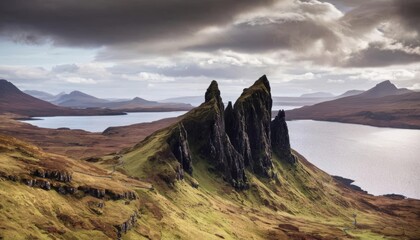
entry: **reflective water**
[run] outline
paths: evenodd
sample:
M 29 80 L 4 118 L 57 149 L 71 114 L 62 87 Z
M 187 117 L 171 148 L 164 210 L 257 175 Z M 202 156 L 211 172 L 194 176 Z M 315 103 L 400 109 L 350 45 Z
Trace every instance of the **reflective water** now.
M 102 132 L 107 128 L 111 126 L 124 126 L 133 124 L 138 123 L 150 122 L 158 120 L 165 118 L 176 117 L 186 113 L 185 111 L 177 111 L 173 112 L 141 112 L 129 113 L 126 115 L 102 116 L 70 116 L 60 117 L 43 117 L 37 118 L 38 120 L 27 120 L 23 121 L 39 127 L 48 128 L 59 128 L 64 127 L 72 129 L 82 129 L 87 131 L 96 132 Z
M 306 120 L 288 121 L 288 123 L 292 147 L 307 158 L 313 164 L 330 174 L 354 179 L 356 184 L 371 193 L 377 195 L 392 193 L 396 193 L 420 199 L 420 130 L 413 130 L 386 128 L 380 128 L 360 125 Z M 40 120 L 25 121 L 37 126 L 47 128 L 56 128 L 65 127 L 73 129 L 82 129 L 94 132 L 100 132 L 111 126 L 122 126 L 136 123 L 149 122 L 164 118 L 180 116 L 186 112 L 167 112 L 129 113 L 128 115 L 114 116 L 66 117 L 44 117 Z
M 402 194 L 406 196 L 420 199 L 420 130 L 413 130 L 389 128 L 382 128 L 360 125 L 306 120 L 288 121 L 289 132 L 292 147 L 307 158 L 313 164 L 332 175 L 338 175 L 355 180 L 355 184 L 375 195 L 394 193 Z

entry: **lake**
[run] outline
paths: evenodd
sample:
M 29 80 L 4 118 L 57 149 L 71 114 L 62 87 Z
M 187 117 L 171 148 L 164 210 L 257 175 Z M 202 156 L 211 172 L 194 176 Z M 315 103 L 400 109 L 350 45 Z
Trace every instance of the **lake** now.
M 36 120 L 24 120 L 23 122 L 29 123 L 36 126 L 44 128 L 60 128 L 64 127 L 72 129 L 80 129 L 92 132 L 102 132 L 107 128 L 113 126 L 124 126 L 139 123 L 151 122 L 165 118 L 177 117 L 187 112 L 185 111 L 175 111 L 171 112 L 139 112 L 127 113 L 127 115 L 120 115 L 98 116 L 68 116 L 46 117 L 37 117 Z
M 391 128 L 381 128 L 361 125 L 307 120 L 288 121 L 291 144 L 293 148 L 303 155 L 313 164 L 332 175 L 337 175 L 355 180 L 355 184 L 372 194 L 377 195 L 392 193 L 402 194 L 409 197 L 420 199 L 420 149 L 419 145 L 420 139 L 420 130 L 395 129 Z M 65 117 L 44 117 L 39 120 L 24 121 L 37 126 L 47 128 L 54 128 L 65 127 L 73 129 L 82 129 L 94 132 L 101 132 L 111 126 L 122 126 L 136 123 L 149 122 L 165 118 L 180 116 L 186 112 L 180 111 L 178 112 L 154 112 L 128 113 L 127 115 L 111 116 Z
M 291 146 L 315 165 L 330 174 L 341 176 L 355 180 L 354 184 L 374 195 L 393 193 L 402 194 L 408 197 L 420 199 L 420 130 L 415 130 L 388 128 L 382 128 L 353 124 L 338 123 L 307 120 L 288 121 Z

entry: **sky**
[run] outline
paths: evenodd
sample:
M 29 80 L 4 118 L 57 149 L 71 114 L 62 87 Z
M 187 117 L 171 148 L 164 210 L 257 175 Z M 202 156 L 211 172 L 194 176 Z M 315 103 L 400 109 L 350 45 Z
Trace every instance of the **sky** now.
M 137 96 L 152 100 L 158 100 L 173 97 L 203 95 L 211 80 L 217 80 L 223 95 L 230 100 L 237 96 L 263 74 L 268 75 L 274 96 L 298 96 L 302 94 L 322 91 L 339 94 L 351 89 L 367 89 L 384 80 L 390 80 L 398 86 L 420 91 L 420 0 L 199 0 L 71 0 L 1 0 L 0 5 L 0 78 L 9 80 L 23 90 L 40 90 L 55 94 L 64 91 L 79 90 L 98 97 L 115 98 L 131 98 Z

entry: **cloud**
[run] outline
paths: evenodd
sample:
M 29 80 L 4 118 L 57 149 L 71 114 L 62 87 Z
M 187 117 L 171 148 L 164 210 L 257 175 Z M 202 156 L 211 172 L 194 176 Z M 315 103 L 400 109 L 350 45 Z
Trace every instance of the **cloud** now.
M 90 78 L 76 77 L 63 77 L 62 79 L 67 82 L 71 83 L 82 84 L 95 84 L 98 82 Z
M 237 14 L 272 4 L 276 0 L 243 0 L 239 1 L 233 0 L 168 0 L 121 0 L 117 1 L 111 0 L 75 0 L 71 1 L 59 0 L 1 0 L 0 5 L 0 30 L 2 34 L 10 37 L 17 41 L 38 43 L 43 39 L 58 45 L 75 46 L 102 46 L 134 42 L 150 42 L 164 38 L 177 38 L 191 34 L 205 26 L 222 25 L 231 21 Z
M 395 4 L 397 10 L 396 13 L 397 15 L 405 26 L 417 32 L 418 33 L 420 33 L 420 26 L 419 21 L 420 23 L 420 0 L 394 0 L 394 4 Z
M 78 71 L 80 67 L 75 64 L 63 64 L 61 65 L 57 65 L 52 68 L 52 72 L 57 73 L 74 73 Z
M 312 47 L 317 41 L 321 41 L 325 48 L 332 51 L 337 47 L 340 40 L 332 30 L 326 26 L 310 20 L 304 19 L 265 18 L 260 19 L 233 25 L 227 28 L 222 32 L 209 36 L 208 41 L 204 42 L 190 48 L 190 50 L 207 51 L 212 51 L 222 49 L 229 49 L 241 52 L 264 52 L 283 49 L 297 51 L 304 51 Z
M 178 86 L 188 87 L 194 91 L 206 87 L 207 83 L 198 83 L 198 81 L 213 79 L 220 80 L 235 90 L 264 74 L 270 76 L 274 83 L 285 84 L 294 90 L 304 88 L 326 91 L 318 86 L 325 84 L 325 88 L 340 85 L 339 89 L 349 88 L 353 84 L 370 82 L 374 77 L 361 74 L 367 69 L 376 68 L 379 73 L 383 67 L 407 65 L 410 69 L 420 62 L 419 12 L 420 0 L 240 0 L 157 0 L 153 1 L 141 0 L 72 0 L 2 0 L 0 4 L 0 37 L 26 44 L 44 44 L 54 47 L 65 46 L 96 49 L 96 59 L 89 63 L 72 59 L 54 67 L 17 69 L 9 67 L 0 68 L 0 75 L 12 80 L 50 82 L 58 85 L 62 83 L 72 86 L 94 87 L 96 83 L 113 88 L 137 88 Z M 318 69 L 335 72 L 329 74 Z M 378 78 L 389 76 L 381 73 Z M 408 76 L 411 82 L 415 77 Z
M 352 53 L 349 58 L 344 64 L 344 66 L 351 67 L 357 67 L 361 68 L 368 67 L 380 67 L 384 66 L 397 65 L 408 64 L 420 61 L 420 53 L 417 51 L 410 51 L 410 49 L 407 50 L 403 48 L 388 48 L 380 43 L 371 43 L 368 47 L 358 52 Z

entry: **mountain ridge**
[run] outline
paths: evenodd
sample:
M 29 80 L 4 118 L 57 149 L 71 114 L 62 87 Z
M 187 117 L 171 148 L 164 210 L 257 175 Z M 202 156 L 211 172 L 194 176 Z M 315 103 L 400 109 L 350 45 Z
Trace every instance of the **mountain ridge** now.
M 109 115 L 124 114 L 123 112 L 106 109 L 77 110 L 63 107 L 57 106 L 53 104 L 31 96 L 21 91 L 12 83 L 6 80 L 2 79 L 0 82 L 0 114 L 17 114 L 25 117 L 46 116 L 65 116 L 88 115 Z
M 420 129 L 420 93 L 403 88 L 398 88 L 389 81 L 383 81 L 365 92 L 355 95 L 328 101 L 319 103 L 311 106 L 305 106 L 300 108 L 287 111 L 287 120 L 307 119 L 353 123 L 384 127 L 409 128 Z

